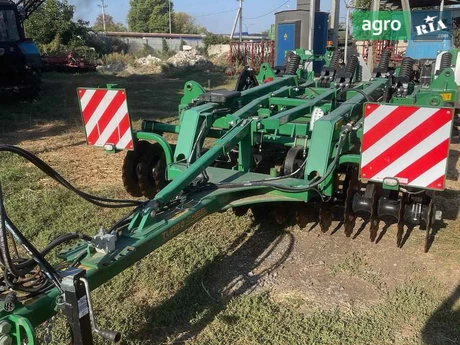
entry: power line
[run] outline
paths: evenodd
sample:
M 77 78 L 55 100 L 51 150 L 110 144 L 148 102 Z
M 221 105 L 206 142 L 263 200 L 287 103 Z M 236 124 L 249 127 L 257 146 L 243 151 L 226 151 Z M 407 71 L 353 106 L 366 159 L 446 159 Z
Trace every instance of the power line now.
M 207 16 L 215 15 L 220 14 L 228 13 L 233 12 L 239 9 L 237 8 L 235 9 L 234 9 L 226 11 L 219 12 L 213 13 L 203 14 L 205 15 L 193 16 L 196 18 Z
M 244 18 L 248 20 L 256 19 L 264 17 L 273 13 L 284 6 L 288 4 L 291 0 L 289 0 L 287 1 L 278 7 L 271 11 L 263 15 L 255 17 L 249 18 Z

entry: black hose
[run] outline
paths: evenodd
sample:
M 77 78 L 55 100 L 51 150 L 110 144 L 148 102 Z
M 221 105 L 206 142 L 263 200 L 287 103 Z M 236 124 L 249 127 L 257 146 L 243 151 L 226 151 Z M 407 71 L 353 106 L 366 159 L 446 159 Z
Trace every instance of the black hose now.
M 18 277 L 22 275 L 22 274 L 15 266 L 12 261 L 10 254 L 8 243 L 7 233 L 6 226 L 6 213 L 4 209 L 3 198 L 3 193 L 0 182 L 0 255 L 1 253 L 3 263 L 5 267 L 5 272 L 8 271 L 13 275 Z
M 341 150 L 345 143 L 345 139 L 347 136 L 347 131 L 342 131 L 340 139 L 338 145 L 336 154 L 333 161 L 324 175 L 318 180 L 307 186 L 297 187 L 283 186 L 279 184 L 268 182 L 268 180 L 255 181 L 251 181 L 240 183 L 224 183 L 216 184 L 217 188 L 240 188 L 263 187 L 268 187 L 272 188 L 276 190 L 287 192 L 301 192 L 310 190 L 315 188 L 325 181 L 328 176 L 333 172 L 337 165 L 340 157 Z
M 348 89 L 345 91 L 354 91 L 364 96 L 367 102 L 371 102 L 373 101 L 368 94 L 367 94 L 362 90 L 354 88 L 350 88 L 352 89 Z
M 5 222 L 9 223 L 13 237 L 18 239 L 18 241 L 24 248 L 28 253 L 37 263 L 48 276 L 52 281 L 55 286 L 62 292 L 62 289 L 60 285 L 59 276 L 53 267 L 49 263 L 31 243 L 24 236 L 16 227 L 11 221 L 8 217 L 6 213 L 4 213 Z M 3 200 L 0 200 L 0 204 L 3 204 Z
M 65 234 L 58 237 L 49 243 L 44 249 L 40 251 L 41 256 L 45 256 L 55 248 L 64 243 L 77 239 L 82 239 L 86 241 L 92 241 L 91 237 L 86 235 L 74 233 L 68 233 L 70 234 Z M 32 267 L 36 265 L 35 261 L 32 259 L 30 259 L 22 263 L 16 265 L 17 268 L 22 269 L 29 267 L 33 265 Z
M 62 292 L 59 276 L 55 270 L 44 257 L 52 250 L 62 244 L 77 239 L 82 239 L 88 241 L 92 240 L 91 236 L 73 233 L 61 235 L 49 243 L 42 251 L 38 251 L 22 234 L 9 218 L 4 207 L 2 186 L 0 182 L 0 262 L 4 267 L 3 282 L 8 288 L 29 293 L 25 298 L 37 295 L 48 289 L 54 285 Z M 13 146 L 0 144 L 0 151 L 12 152 L 26 159 L 63 186 L 72 191 L 87 201 L 100 206 L 113 208 L 137 206 L 135 211 L 147 203 L 131 200 L 120 200 L 103 198 L 91 195 L 81 191 L 74 187 L 51 167 L 36 156 L 29 152 L 20 148 Z M 18 242 L 32 258 L 28 259 L 19 258 L 12 260 L 8 242 L 7 227 L 13 238 L 13 243 Z M 128 223 L 134 211 L 127 216 L 118 221 L 111 229 L 112 232 Z M 26 275 L 30 274 L 37 265 L 41 269 L 24 280 Z M 53 284 L 50 286 L 50 279 Z
M 0 144 L 0 151 L 12 152 L 26 159 L 53 179 L 85 200 L 97 206 L 109 208 L 119 208 L 130 207 L 145 204 L 145 202 L 134 200 L 126 200 L 102 198 L 88 194 L 74 187 L 51 167 L 39 158 L 31 153 L 25 150 L 15 146 Z
M 24 274 L 15 267 L 11 259 L 10 252 L 9 252 L 6 229 L 6 223 L 9 224 L 11 234 L 13 235 L 13 240 L 17 240 L 25 249 L 28 253 L 49 276 L 55 285 L 60 290 L 62 290 L 60 286 L 59 277 L 57 273 L 54 269 L 44 258 L 38 251 L 23 235 L 15 226 L 8 217 L 3 204 L 3 192 L 0 182 L 0 248 L 1 254 L 5 263 L 5 270 L 9 271 L 13 275 L 19 277 Z

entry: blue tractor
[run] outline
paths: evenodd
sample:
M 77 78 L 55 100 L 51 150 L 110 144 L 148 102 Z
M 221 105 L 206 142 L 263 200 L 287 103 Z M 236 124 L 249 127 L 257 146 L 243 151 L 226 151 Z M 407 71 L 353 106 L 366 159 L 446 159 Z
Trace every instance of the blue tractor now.
M 16 3 L 9 0 L 0 0 L 0 95 L 20 95 L 27 98 L 34 98 L 39 95 L 41 88 L 41 70 L 42 66 L 41 57 L 38 49 L 32 40 L 26 38 L 23 23 L 45 0 L 20 0 Z

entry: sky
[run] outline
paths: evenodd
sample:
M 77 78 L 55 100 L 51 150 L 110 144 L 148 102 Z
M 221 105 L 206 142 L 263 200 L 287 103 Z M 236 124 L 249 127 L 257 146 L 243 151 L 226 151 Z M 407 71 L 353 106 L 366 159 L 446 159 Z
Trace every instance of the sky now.
M 195 17 L 196 23 L 207 28 L 211 32 L 223 34 L 229 34 L 232 28 L 238 6 L 238 0 L 173 0 L 174 7 L 174 11 L 179 12 L 185 12 Z M 266 30 L 274 23 L 275 19 L 274 13 L 284 10 L 296 9 L 297 0 L 244 0 L 243 5 L 243 32 L 257 33 Z M 75 18 L 89 21 L 92 25 L 96 18 L 101 12 L 101 0 L 69 0 L 69 2 L 76 7 Z M 111 15 L 116 22 L 120 22 L 126 25 L 126 19 L 129 8 L 129 0 L 104 0 L 106 6 L 106 13 Z M 331 0 L 325 2 L 321 6 L 321 11 L 330 11 Z M 341 0 L 341 16 L 344 16 L 344 4 Z

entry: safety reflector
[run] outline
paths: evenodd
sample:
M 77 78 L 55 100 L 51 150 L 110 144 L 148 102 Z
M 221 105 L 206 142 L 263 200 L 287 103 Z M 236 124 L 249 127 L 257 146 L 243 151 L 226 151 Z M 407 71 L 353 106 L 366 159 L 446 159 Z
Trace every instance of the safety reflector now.
M 93 89 L 79 88 L 77 92 L 84 125 L 88 145 L 99 147 L 113 147 L 118 150 L 133 150 L 133 134 L 127 104 L 126 91 L 123 89 Z
M 383 182 L 384 178 L 396 178 L 401 185 L 437 190 L 444 190 L 453 116 L 453 111 L 449 108 L 434 108 L 414 106 L 382 105 L 367 102 L 364 106 L 364 116 L 360 174 L 362 179 L 379 182 Z

